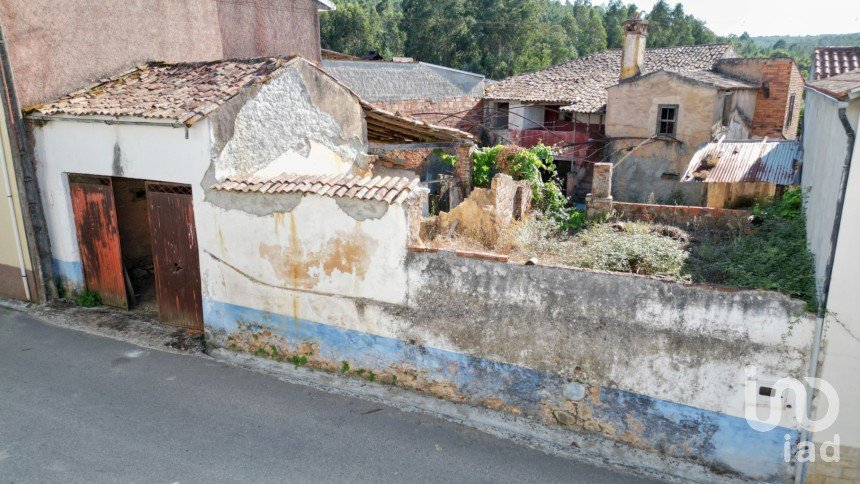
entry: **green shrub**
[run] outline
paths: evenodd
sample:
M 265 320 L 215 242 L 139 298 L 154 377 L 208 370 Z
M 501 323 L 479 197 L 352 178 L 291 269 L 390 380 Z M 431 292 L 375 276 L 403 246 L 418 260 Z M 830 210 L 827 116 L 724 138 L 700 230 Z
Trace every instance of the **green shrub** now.
M 516 180 L 525 180 L 529 182 L 532 190 L 532 203 L 534 208 L 555 222 L 558 229 L 564 231 L 576 230 L 584 226 L 584 214 L 567 207 L 567 200 L 561 189 L 560 182 L 555 173 L 554 154 L 552 148 L 539 143 L 533 147 L 522 149 L 500 145 L 479 150 L 473 153 L 473 185 L 477 187 L 489 187 L 493 176 L 500 170 L 508 174 Z M 544 181 L 544 174 L 549 174 L 549 179 Z M 499 160 L 499 156 L 511 158 Z
M 77 296 L 77 304 L 81 307 L 85 307 L 87 308 L 100 306 L 102 302 L 99 292 L 95 291 L 85 291 Z
M 781 199 L 754 208 L 753 212 L 761 221 L 752 232 L 742 234 L 728 241 L 709 241 L 691 249 L 691 259 L 690 272 L 695 280 L 768 290 L 774 290 L 805 301 L 808 310 L 814 310 L 817 303 L 816 296 L 813 258 L 806 245 L 806 230 L 802 207 L 802 192 L 798 187 L 786 192 Z

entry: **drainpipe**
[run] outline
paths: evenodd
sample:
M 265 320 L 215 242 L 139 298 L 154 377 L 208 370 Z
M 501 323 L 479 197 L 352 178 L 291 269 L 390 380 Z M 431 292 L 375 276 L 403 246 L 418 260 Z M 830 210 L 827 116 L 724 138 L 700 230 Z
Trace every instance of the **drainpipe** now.
M 12 149 L 12 163 L 13 169 L 10 174 L 10 183 L 13 179 L 17 184 L 20 201 L 20 209 L 26 233 L 34 278 L 38 290 L 36 295 L 41 302 L 58 297 L 56 287 L 53 283 L 50 242 L 42 209 L 34 167 L 26 150 L 28 144 L 14 82 L 4 30 L 0 24 L 0 70 L 2 74 L 0 81 L 0 91 L 5 97 L 3 101 L 3 112 L 9 132 L 9 142 Z
M 0 146 L 0 165 L 2 165 L 2 170 L 3 182 L 9 209 L 13 235 L 15 242 L 17 255 L 25 296 L 28 301 L 32 299 L 31 296 L 25 263 L 23 247 L 22 241 L 18 226 L 18 218 L 12 193 L 12 189 L 5 151 L 5 146 Z
M 822 295 L 818 305 L 816 326 L 808 376 L 812 378 L 817 377 L 819 357 L 825 320 L 827 311 L 827 303 L 841 224 L 842 215 L 856 137 L 856 133 L 852 128 L 846 114 L 847 104 L 843 102 L 838 109 L 838 116 L 847 137 L 847 153 L 843 164 L 842 175 L 830 240 L 831 246 L 826 265 L 822 290 Z M 812 399 L 815 388 L 814 381 L 807 383 L 806 402 L 806 409 L 807 415 L 802 416 L 807 423 L 812 419 Z M 805 483 L 807 463 L 803 462 L 797 468 L 795 476 L 795 483 L 800 484 Z M 801 433 L 800 442 L 808 441 L 810 434 L 805 428 Z

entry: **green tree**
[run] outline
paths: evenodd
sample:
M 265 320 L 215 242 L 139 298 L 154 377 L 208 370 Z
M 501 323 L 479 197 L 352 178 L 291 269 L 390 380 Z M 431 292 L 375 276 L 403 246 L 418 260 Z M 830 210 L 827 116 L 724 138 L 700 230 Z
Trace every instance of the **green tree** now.
M 649 23 L 647 45 L 650 47 L 664 47 L 672 45 L 672 16 L 667 2 L 663 0 L 659 0 L 652 8 L 647 17 Z
M 336 10 L 321 15 L 320 28 L 321 44 L 325 48 L 353 55 L 361 55 L 374 48 L 376 41 L 374 28 L 369 10 L 359 2 L 352 0 L 347 1 L 337 0 L 336 5 Z

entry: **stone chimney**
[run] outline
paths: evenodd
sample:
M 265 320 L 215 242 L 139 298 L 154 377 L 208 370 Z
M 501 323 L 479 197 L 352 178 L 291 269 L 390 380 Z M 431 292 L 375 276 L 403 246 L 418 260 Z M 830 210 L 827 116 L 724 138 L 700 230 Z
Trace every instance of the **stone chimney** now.
M 622 56 L 620 76 L 621 81 L 635 77 L 641 74 L 641 70 L 644 63 L 644 57 L 646 45 L 647 31 L 648 22 L 640 18 L 640 14 L 636 13 L 631 19 L 626 21 L 623 25 L 624 29 L 624 36 L 622 48 Z

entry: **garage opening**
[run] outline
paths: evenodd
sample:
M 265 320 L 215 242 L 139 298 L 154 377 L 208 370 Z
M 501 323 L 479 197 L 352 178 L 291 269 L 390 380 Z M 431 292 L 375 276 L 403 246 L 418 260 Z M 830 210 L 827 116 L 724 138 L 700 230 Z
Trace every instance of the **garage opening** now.
M 203 327 L 201 285 L 191 186 L 187 185 L 130 178 L 69 174 L 70 192 L 85 282 L 88 291 L 97 292 L 103 304 L 135 311 L 164 323 L 198 331 Z
M 127 276 L 127 291 L 130 309 L 152 318 L 157 317 L 158 311 L 153 260 L 151 231 L 149 220 L 145 180 L 113 177 L 112 181 L 118 228 L 124 269 Z

